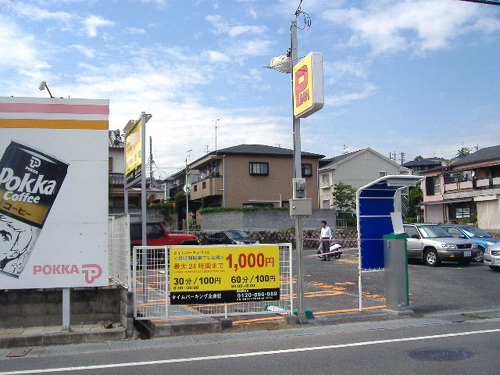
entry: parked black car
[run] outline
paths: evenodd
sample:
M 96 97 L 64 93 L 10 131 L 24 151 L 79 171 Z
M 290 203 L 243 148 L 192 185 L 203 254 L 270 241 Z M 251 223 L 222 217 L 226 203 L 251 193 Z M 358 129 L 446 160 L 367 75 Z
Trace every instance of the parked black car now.
M 241 245 L 246 244 L 255 244 L 260 242 L 248 236 L 245 232 L 236 230 L 230 231 L 224 231 L 213 233 L 208 239 L 208 244 L 237 244 Z

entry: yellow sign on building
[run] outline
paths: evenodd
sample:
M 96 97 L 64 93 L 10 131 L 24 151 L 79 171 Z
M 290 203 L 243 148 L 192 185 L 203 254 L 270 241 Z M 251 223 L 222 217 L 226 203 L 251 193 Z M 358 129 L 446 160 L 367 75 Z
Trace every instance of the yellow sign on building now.
M 294 116 L 297 118 L 304 118 L 309 116 L 323 107 L 324 103 L 323 76 L 323 59 L 321 53 L 311 52 L 298 63 L 293 69 L 293 88 Z
M 205 246 L 187 247 L 183 246 L 171 248 L 169 265 L 170 271 L 170 304 L 198 304 L 280 300 L 279 246 L 269 245 L 253 246 L 227 246 L 223 247 Z

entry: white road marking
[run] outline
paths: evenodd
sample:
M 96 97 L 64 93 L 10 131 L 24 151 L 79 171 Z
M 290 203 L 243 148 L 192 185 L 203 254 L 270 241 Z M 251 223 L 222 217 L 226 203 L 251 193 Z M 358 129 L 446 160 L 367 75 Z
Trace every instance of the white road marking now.
M 466 332 L 414 337 L 371 341 L 311 347 L 296 348 L 277 350 L 243 353 L 218 355 L 201 357 L 170 359 L 124 363 L 81 366 L 46 369 L 37 369 L 1 372 L 0 375 L 13 375 L 36 374 L 79 371 L 96 370 L 115 368 L 137 367 L 141 366 L 160 365 L 218 360 L 275 355 L 325 350 L 349 348 L 385 344 L 430 340 L 493 333 L 500 333 L 500 329 L 491 329 L 489 330 L 472 331 Z

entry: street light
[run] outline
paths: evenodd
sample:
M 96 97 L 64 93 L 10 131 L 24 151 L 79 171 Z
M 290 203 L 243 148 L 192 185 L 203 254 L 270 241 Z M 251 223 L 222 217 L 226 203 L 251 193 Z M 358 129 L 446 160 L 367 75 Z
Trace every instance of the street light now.
M 215 150 L 213 151 L 217 151 L 217 132 L 218 127 L 217 125 L 219 120 L 220 122 L 220 119 L 215 119 L 217 120 L 210 120 L 213 121 L 215 124 Z
M 295 240 L 297 251 L 297 262 L 298 272 L 297 279 L 297 286 L 298 318 L 300 323 L 308 323 L 305 314 L 305 310 L 303 300 L 304 293 L 303 289 L 304 277 L 304 269 L 303 260 L 304 256 L 303 249 L 303 224 L 301 215 L 295 215 Z M 298 56 L 297 29 L 297 18 L 290 22 L 290 48 L 287 54 L 272 58 L 268 67 L 286 74 L 293 72 L 293 67 L 297 64 Z M 293 84 L 293 73 L 292 75 L 292 106 L 293 128 L 293 150 L 294 168 L 293 191 L 293 198 L 300 198 L 297 195 L 297 182 L 302 179 L 301 159 L 300 119 L 294 115 Z M 300 4 L 296 14 L 296 18 L 300 13 Z M 305 186 L 301 185 L 304 190 L 304 198 L 305 196 Z

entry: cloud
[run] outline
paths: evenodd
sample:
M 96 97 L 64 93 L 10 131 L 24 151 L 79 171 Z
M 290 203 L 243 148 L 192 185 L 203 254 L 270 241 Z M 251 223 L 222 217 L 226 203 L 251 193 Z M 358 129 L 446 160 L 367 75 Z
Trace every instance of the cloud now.
M 31 20 L 38 21 L 46 21 L 53 20 L 65 23 L 66 24 L 70 23 L 74 16 L 73 14 L 65 12 L 57 11 L 59 12 L 51 12 L 48 10 L 38 7 L 32 5 L 25 2 L 14 2 L 4 1 L 2 5 L 6 7 L 11 9 L 18 16 L 26 17 Z
M 325 106 L 342 106 L 347 104 L 353 101 L 361 100 L 373 95 L 376 90 L 376 86 L 372 84 L 367 84 L 365 88 L 362 92 L 352 93 L 345 93 L 337 95 L 325 96 Z
M 124 32 L 131 35 L 137 35 L 144 34 L 146 33 L 145 29 L 141 28 L 132 27 L 128 27 L 124 29 Z
M 99 16 L 91 15 L 83 20 L 82 22 L 84 31 L 86 32 L 89 37 L 96 37 L 97 35 L 97 28 L 100 27 L 109 27 L 114 25 L 115 23 L 112 21 L 107 20 Z
M 498 24 L 482 14 L 479 7 L 473 4 L 465 4 L 459 1 L 437 0 L 412 0 L 396 1 L 391 0 L 371 3 L 365 8 L 331 9 L 324 12 L 321 17 L 334 23 L 346 26 L 352 30 L 352 35 L 347 44 L 354 46 L 369 45 L 375 54 L 412 49 L 418 51 L 435 50 L 447 47 L 457 36 L 462 34 L 467 26 L 474 25 L 488 29 L 497 29 Z
M 43 49 L 39 48 L 35 39 L 32 35 L 23 32 L 16 23 L 6 16 L 0 15 L 0 50 L 4 52 L 0 54 L 0 71 L 11 69 L 15 69 L 20 73 L 29 76 L 35 76 L 45 69 L 51 67 L 44 59 L 44 54 Z
M 366 64 L 352 59 L 348 59 L 342 61 L 324 62 L 324 74 L 327 82 L 331 84 L 337 82 L 341 79 L 345 77 L 366 78 L 367 74 Z
M 222 16 L 218 15 L 209 15 L 204 18 L 214 26 L 215 30 L 214 32 L 218 35 L 222 34 L 226 34 L 231 37 L 235 37 L 247 34 L 261 34 L 267 31 L 267 26 L 242 25 L 236 24 L 236 21 L 226 21 Z
M 208 50 L 209 51 L 205 51 L 202 53 L 202 57 L 204 57 L 211 63 L 226 63 L 231 61 L 231 58 L 227 55 L 223 53 L 218 51 Z
M 95 52 L 94 50 L 82 45 L 70 45 L 69 48 L 75 49 L 82 53 L 82 54 L 88 58 L 94 58 L 95 56 Z

